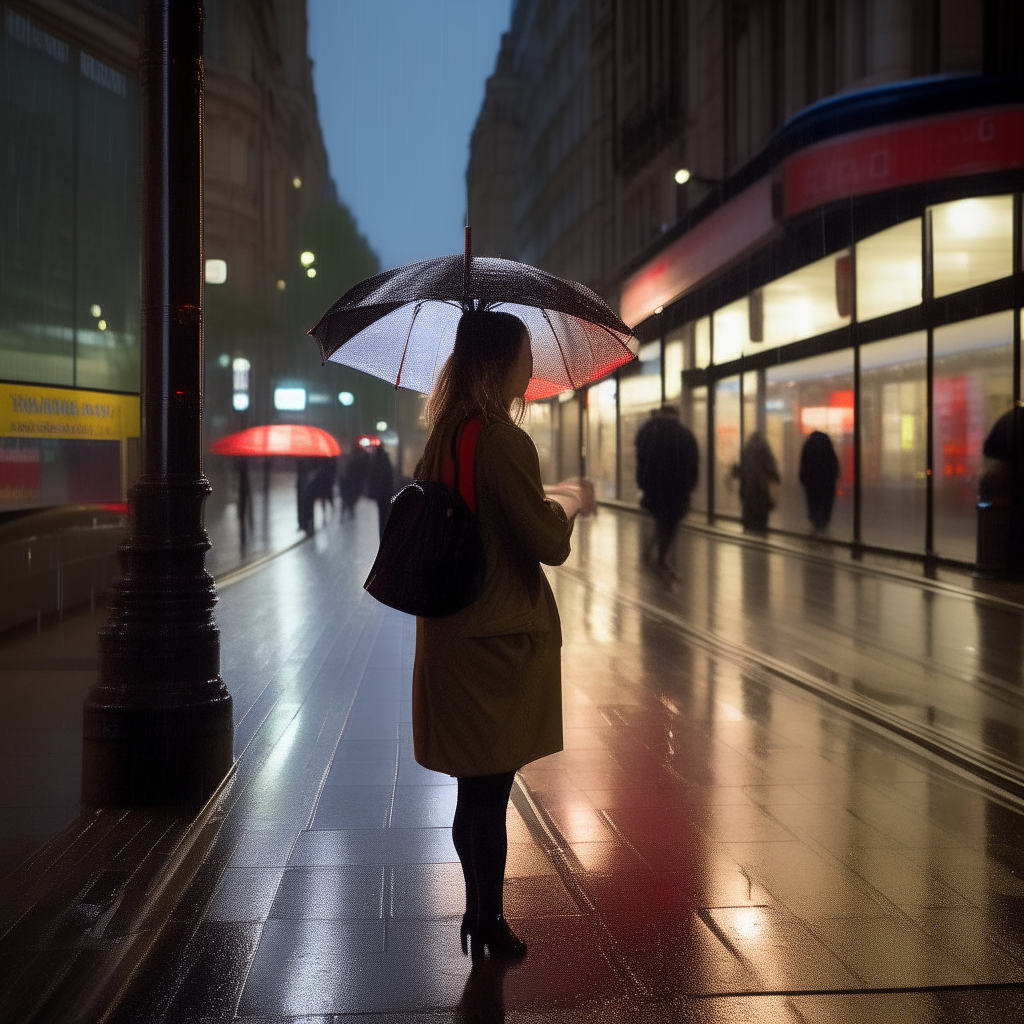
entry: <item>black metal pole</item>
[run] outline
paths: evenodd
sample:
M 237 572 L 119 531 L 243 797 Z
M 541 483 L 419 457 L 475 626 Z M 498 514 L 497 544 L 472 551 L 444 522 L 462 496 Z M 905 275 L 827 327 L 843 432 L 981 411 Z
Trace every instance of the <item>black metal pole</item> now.
M 202 53 L 203 0 L 142 0 L 140 46 L 142 245 L 142 374 L 141 475 L 132 495 L 132 518 L 129 536 L 121 551 L 122 574 L 112 589 L 110 617 L 99 633 L 98 681 L 84 707 L 83 800 L 108 805 L 184 804 L 205 801 L 232 766 L 232 701 L 220 676 L 219 632 L 213 614 L 217 590 L 204 562 L 209 542 L 203 523 L 203 506 L 210 489 L 202 467 L 203 346 L 202 145 L 204 75 Z

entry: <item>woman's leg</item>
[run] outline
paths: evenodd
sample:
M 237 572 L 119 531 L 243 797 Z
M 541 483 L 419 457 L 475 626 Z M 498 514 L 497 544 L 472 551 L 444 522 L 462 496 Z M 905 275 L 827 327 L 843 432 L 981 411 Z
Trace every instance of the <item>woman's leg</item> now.
M 466 894 L 466 904 L 465 915 L 472 928 L 479 917 L 478 887 L 473 857 L 473 788 L 472 784 L 475 780 L 471 778 L 458 778 L 458 794 L 452 829 L 453 843 L 460 860 L 464 878 Z
M 515 771 L 482 777 L 477 782 L 478 794 L 473 822 L 473 855 L 476 872 L 479 904 L 478 908 L 479 920 L 485 924 L 499 920 L 503 909 L 502 894 L 507 855 L 507 841 L 506 820 L 507 808 Z
M 466 888 L 466 915 L 471 922 L 495 922 L 502 913 L 502 892 L 507 853 L 506 813 L 515 771 L 495 775 L 459 778 L 457 805 L 453 823 L 453 841 L 461 862 Z

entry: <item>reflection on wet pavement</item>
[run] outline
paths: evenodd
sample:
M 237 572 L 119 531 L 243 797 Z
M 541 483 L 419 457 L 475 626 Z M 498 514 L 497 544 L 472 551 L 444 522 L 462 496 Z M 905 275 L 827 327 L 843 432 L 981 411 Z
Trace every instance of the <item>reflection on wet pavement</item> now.
M 569 566 L 549 573 L 563 614 L 565 751 L 524 768 L 512 800 L 506 913 L 531 947 L 527 961 L 509 969 L 488 962 L 473 970 L 458 948 L 461 882 L 449 830 L 454 797 L 451 780 L 416 767 L 411 754 L 409 691 L 413 637 L 411 620 L 378 607 L 358 589 L 375 546 L 371 522 L 340 524 L 227 590 L 220 609 L 226 677 L 235 695 L 239 765 L 218 840 L 172 923 L 166 947 L 141 973 L 117 1020 L 291 1019 L 305 1015 L 386 1014 L 386 1020 L 812 1021 L 1016 1020 L 1024 1006 L 1024 822 L 1016 801 L 983 789 L 933 755 L 915 751 L 751 662 L 741 664 L 676 627 L 676 619 L 783 661 L 802 656 L 913 715 L 933 706 L 977 740 L 986 714 L 1010 726 L 1012 675 L 1002 657 L 964 649 L 984 643 L 979 610 L 960 597 L 916 594 L 908 587 L 817 566 L 688 533 L 679 542 L 680 583 L 672 589 L 638 571 L 638 519 L 604 511 L 580 526 Z M 985 657 L 1004 668 L 989 690 L 977 682 Z

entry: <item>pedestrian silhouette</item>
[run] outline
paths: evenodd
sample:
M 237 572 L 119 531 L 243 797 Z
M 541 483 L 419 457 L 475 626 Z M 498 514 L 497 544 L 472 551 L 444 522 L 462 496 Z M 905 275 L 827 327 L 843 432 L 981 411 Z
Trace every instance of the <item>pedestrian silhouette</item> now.
M 799 469 L 799 480 L 805 492 L 808 517 L 812 525 L 812 532 L 819 533 L 827 529 L 832 515 L 840 466 L 831 438 L 824 432 L 815 429 L 807 438 L 802 446 Z
M 365 449 L 357 443 L 350 454 L 344 466 L 339 486 L 341 498 L 341 513 L 343 518 L 353 516 L 355 505 L 364 490 L 369 470 L 369 456 Z
M 314 502 L 318 499 L 321 503 L 322 511 L 325 520 L 328 504 L 333 511 L 334 503 L 334 489 L 336 474 L 336 465 L 334 457 L 324 457 L 316 459 L 317 467 L 311 481 L 312 495 Z
M 365 494 L 377 503 L 379 530 L 381 537 L 390 512 L 391 500 L 394 494 L 394 476 L 392 464 L 384 446 L 381 444 L 374 447 L 370 455 Z
M 755 431 L 748 437 L 741 450 L 740 463 L 733 467 L 732 475 L 739 478 L 739 489 L 742 511 L 742 523 L 745 531 L 762 533 L 766 531 L 770 511 L 775 507 L 774 492 L 780 481 L 776 460 L 766 440 L 760 432 Z
M 237 458 L 236 463 L 236 468 L 238 475 L 238 487 L 237 514 L 239 525 L 240 545 L 244 552 L 247 543 L 248 531 L 253 527 L 253 517 L 251 487 L 247 458 Z
M 699 449 L 693 433 L 679 421 L 677 408 L 667 405 L 658 410 L 652 410 L 649 419 L 640 427 L 635 438 L 636 460 L 636 483 L 642 494 L 640 505 L 653 516 L 655 527 L 653 534 L 644 544 L 643 557 L 649 563 L 656 549 L 656 567 L 669 573 L 674 573 L 667 560 L 681 520 L 689 510 L 690 498 L 699 476 Z
M 301 457 L 296 460 L 297 466 L 296 492 L 297 496 L 297 515 L 299 528 L 308 534 L 315 533 L 314 503 L 315 505 L 311 463 L 316 463 L 315 459 Z

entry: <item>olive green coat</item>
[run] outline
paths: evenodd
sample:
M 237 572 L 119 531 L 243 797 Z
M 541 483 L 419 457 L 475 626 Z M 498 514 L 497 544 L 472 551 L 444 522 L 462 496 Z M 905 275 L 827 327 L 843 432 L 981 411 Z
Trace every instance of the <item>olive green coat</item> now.
M 561 635 L 557 606 L 540 564 L 560 565 L 568 556 L 572 524 L 558 504 L 544 497 L 537 453 L 529 434 L 511 424 L 493 423 L 480 431 L 475 460 L 476 512 L 486 560 L 486 575 L 482 592 L 468 608 L 448 617 L 418 619 L 413 684 L 413 734 L 416 760 L 426 768 L 456 776 L 490 775 L 517 769 L 531 761 L 562 749 L 562 721 L 560 661 Z

